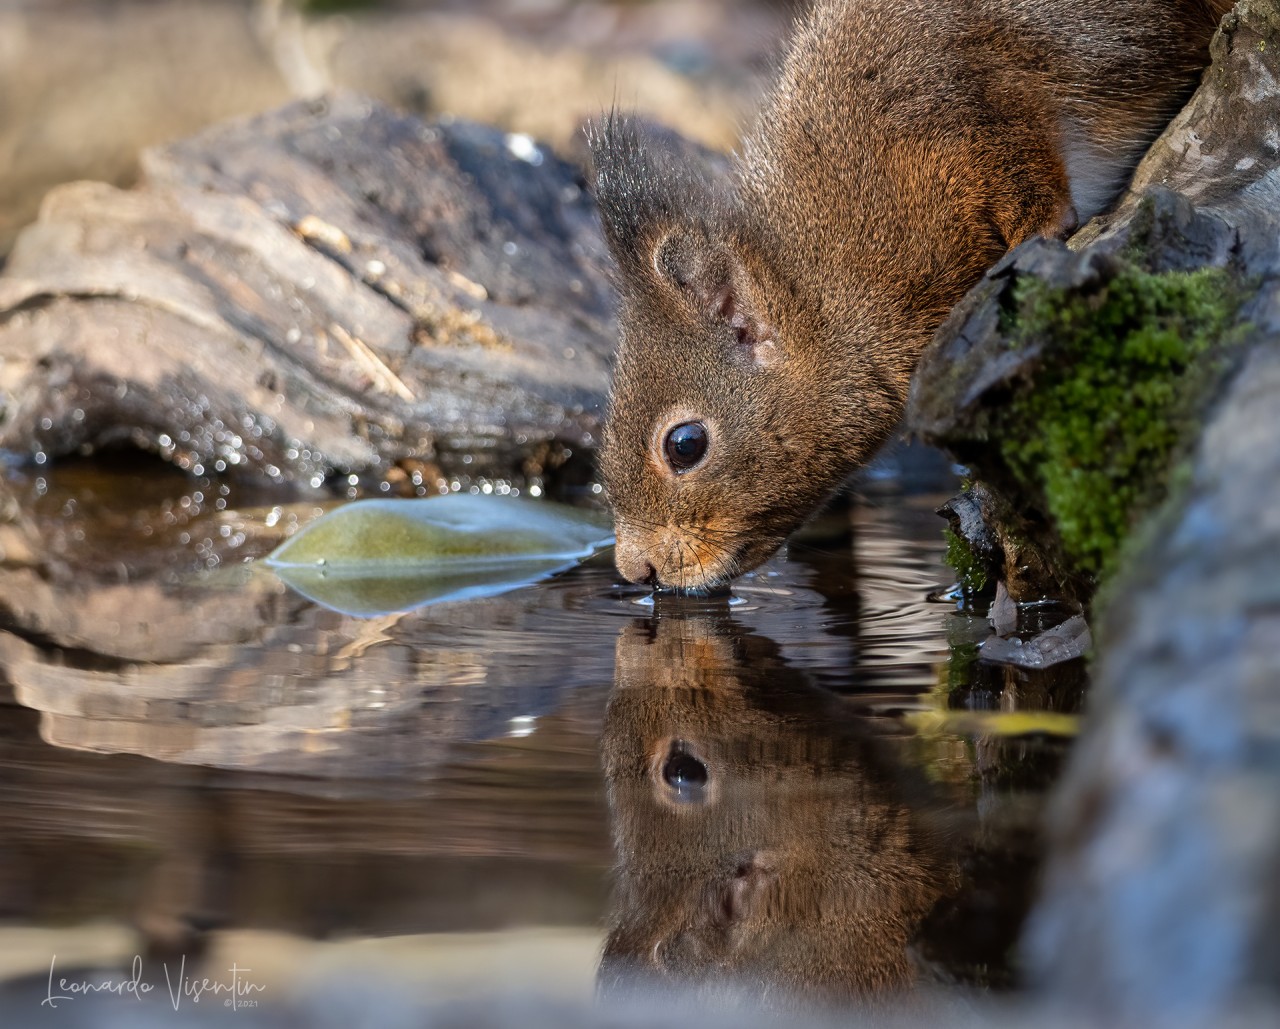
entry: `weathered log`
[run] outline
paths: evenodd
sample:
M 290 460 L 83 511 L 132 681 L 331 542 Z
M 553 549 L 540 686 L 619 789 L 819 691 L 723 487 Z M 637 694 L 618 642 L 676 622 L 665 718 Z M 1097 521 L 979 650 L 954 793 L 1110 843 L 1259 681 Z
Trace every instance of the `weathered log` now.
M 526 139 L 464 123 L 429 124 L 350 97 L 292 106 L 144 154 L 141 186 L 127 193 L 95 183 L 64 186 L 47 197 L 39 221 L 19 238 L 0 285 L 0 447 L 37 460 L 123 444 L 149 449 L 196 473 L 246 469 L 280 480 L 320 481 L 336 472 L 384 472 L 397 462 L 435 463 L 446 474 L 506 476 L 539 472 L 550 448 L 590 445 L 607 385 L 613 337 L 612 302 L 594 211 L 578 171 Z

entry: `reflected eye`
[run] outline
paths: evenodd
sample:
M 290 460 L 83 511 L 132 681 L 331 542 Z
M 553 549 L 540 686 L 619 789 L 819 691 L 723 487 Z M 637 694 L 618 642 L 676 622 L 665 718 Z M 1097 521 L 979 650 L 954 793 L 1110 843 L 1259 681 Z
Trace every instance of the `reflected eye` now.
M 692 468 L 702 461 L 706 453 L 709 441 L 709 435 L 704 424 L 700 422 L 689 422 L 678 425 L 669 431 L 664 441 L 664 453 L 669 464 L 678 474 Z
M 674 799 L 681 804 L 700 803 L 705 799 L 705 792 L 709 779 L 709 773 L 706 765 L 691 753 L 683 741 L 675 741 L 672 745 L 662 769 L 662 777 L 665 784 L 672 790 Z

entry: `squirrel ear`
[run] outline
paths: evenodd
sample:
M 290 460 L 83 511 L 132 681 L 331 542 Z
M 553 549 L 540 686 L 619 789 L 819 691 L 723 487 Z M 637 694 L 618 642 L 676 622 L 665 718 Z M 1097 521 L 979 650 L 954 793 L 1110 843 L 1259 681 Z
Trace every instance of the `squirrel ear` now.
M 655 273 L 686 294 L 704 315 L 733 329 L 738 344 L 745 349 L 755 363 L 763 365 L 771 362 L 776 355 L 776 334 L 757 299 L 757 288 L 745 265 L 731 244 L 712 242 L 700 228 L 683 228 L 670 231 L 658 241 L 653 251 L 652 264 Z
M 692 176 L 677 166 L 665 152 L 652 145 L 647 128 L 634 119 L 621 116 L 614 111 L 601 121 L 588 126 L 588 141 L 593 157 L 595 194 L 610 251 L 624 273 L 646 259 L 655 239 L 676 223 L 688 220 L 690 207 L 695 197 L 697 183 Z
M 736 202 L 709 162 L 690 150 L 688 143 L 678 153 L 668 140 L 655 139 L 658 130 L 613 112 L 587 130 L 595 168 L 595 192 L 606 240 L 622 275 L 619 284 L 624 292 L 636 289 L 655 275 L 683 290 L 704 313 L 732 328 L 754 362 L 765 365 L 775 354 L 775 332 L 768 326 L 756 287 L 737 244 L 727 239 L 742 218 Z

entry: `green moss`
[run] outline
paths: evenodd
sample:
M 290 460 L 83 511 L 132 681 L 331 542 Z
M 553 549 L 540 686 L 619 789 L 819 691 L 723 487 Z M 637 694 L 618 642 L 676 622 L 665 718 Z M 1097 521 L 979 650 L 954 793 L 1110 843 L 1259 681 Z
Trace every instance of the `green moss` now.
M 1050 357 L 1033 384 L 995 414 L 992 429 L 1008 468 L 1033 495 L 1039 496 L 1057 531 L 1066 557 L 1082 572 L 1101 578 L 1109 572 L 1132 525 L 1165 498 L 1177 453 L 1218 374 L 1239 303 L 1230 274 L 1220 269 L 1154 274 L 1129 265 L 1092 295 L 1054 289 L 1032 278 L 1017 285 L 1017 317 L 1011 332 L 1011 344 L 1022 347 L 1039 340 Z
M 981 593 L 987 588 L 989 576 L 985 564 L 975 555 L 967 542 L 949 526 L 944 531 L 947 547 L 944 560 L 957 574 L 959 584 L 967 596 Z

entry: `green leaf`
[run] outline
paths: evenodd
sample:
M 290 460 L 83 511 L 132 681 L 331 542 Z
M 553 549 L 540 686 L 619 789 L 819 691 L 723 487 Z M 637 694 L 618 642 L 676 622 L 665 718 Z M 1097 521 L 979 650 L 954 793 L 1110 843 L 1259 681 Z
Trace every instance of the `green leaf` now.
M 610 530 L 589 514 L 557 504 L 512 498 L 452 494 L 425 500 L 364 500 L 342 506 L 313 521 L 274 551 L 265 561 L 282 580 L 309 599 L 343 613 L 368 616 L 408 610 L 430 603 L 490 596 L 524 586 L 564 570 L 612 542 Z

